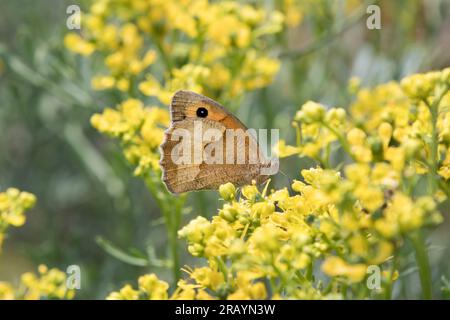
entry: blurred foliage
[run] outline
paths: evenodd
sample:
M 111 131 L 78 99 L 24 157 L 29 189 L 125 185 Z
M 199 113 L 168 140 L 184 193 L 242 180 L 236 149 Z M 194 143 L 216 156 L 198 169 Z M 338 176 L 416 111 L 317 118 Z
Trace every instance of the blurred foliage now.
M 149 11 L 168 10 L 169 24 L 157 23 L 158 30 L 149 25 L 146 17 L 136 16 L 143 1 L 99 1 L 92 7 L 90 1 L 81 1 L 83 26 L 79 37 L 67 38 L 66 7 L 74 2 L 49 0 L 5 1 L 0 2 L 0 128 L 0 190 L 13 186 L 31 191 L 40 199 L 27 224 L 18 230 L 12 230 L 0 257 L 0 279 L 17 281 L 18 271 L 27 271 L 40 262 L 65 269 L 69 264 L 79 264 L 82 270 L 82 289 L 76 295 L 83 298 L 104 298 L 107 293 L 147 272 L 155 273 L 170 282 L 174 280 L 171 274 L 173 248 L 167 247 L 167 239 L 174 236 L 175 227 L 184 225 L 198 214 L 210 218 L 218 208 L 217 191 L 195 193 L 180 202 L 176 220 L 160 204 L 165 200 L 157 174 L 138 180 L 131 175 L 143 157 L 123 156 L 121 148 L 113 141 L 98 134 L 91 124 L 104 133 L 108 129 L 96 120 L 108 106 L 115 110 L 129 98 L 138 98 L 146 106 L 163 108 L 172 91 L 182 87 L 202 91 L 232 109 L 240 119 L 251 128 L 286 128 L 301 105 L 310 99 L 329 107 L 342 107 L 352 105 L 352 86 L 370 87 L 417 72 L 443 68 L 449 65 L 449 48 L 450 6 L 448 1 L 378 1 L 382 15 L 382 30 L 368 30 L 365 25 L 367 3 L 360 1 L 243 1 L 229 4 L 225 21 L 244 33 L 228 34 L 207 27 L 203 38 L 192 29 L 191 15 L 206 25 L 224 4 L 211 0 L 214 11 L 197 9 L 178 10 L 174 1 L 153 2 L 165 7 Z M 431 259 L 434 294 L 439 295 L 439 285 L 446 286 L 450 271 L 449 222 L 447 218 L 432 234 L 428 251 Z M 404 267 L 392 296 L 406 298 L 419 297 L 420 283 L 411 248 L 406 245 L 400 263 Z M 130 45 L 99 43 L 112 29 L 101 29 L 96 15 L 124 28 L 123 36 L 136 35 L 136 27 L 125 25 L 126 21 L 135 21 L 143 35 L 131 36 Z M 300 169 L 316 166 L 313 160 L 289 158 L 282 162 L 282 170 L 291 178 L 297 177 Z M 262 19 L 252 11 L 250 28 L 243 11 L 235 8 L 243 5 L 255 6 L 272 18 L 276 8 L 284 18 Z M 226 47 L 226 53 L 209 60 L 200 54 L 204 45 L 215 50 Z M 296 140 L 295 130 L 281 130 L 284 139 L 291 144 Z M 252 73 L 262 68 L 249 66 L 246 62 L 256 63 L 259 59 L 267 59 L 260 64 L 267 68 L 265 74 Z M 276 188 L 287 185 L 285 178 L 277 175 L 272 183 Z M 88 60 L 64 49 L 64 43 L 76 51 L 91 55 Z M 149 276 L 143 282 L 164 288 L 162 284 Z M 277 27 L 261 34 L 258 30 L 271 23 Z M 180 265 L 193 262 L 186 254 L 180 257 Z M 343 152 L 337 152 L 335 162 L 345 159 Z M 440 210 L 448 219 L 448 204 Z M 360 79 L 347 88 L 348 79 Z M 80 45 L 80 41 L 90 41 L 92 46 Z M 136 4 L 130 11 L 129 3 Z M 212 75 L 221 75 L 220 81 Z

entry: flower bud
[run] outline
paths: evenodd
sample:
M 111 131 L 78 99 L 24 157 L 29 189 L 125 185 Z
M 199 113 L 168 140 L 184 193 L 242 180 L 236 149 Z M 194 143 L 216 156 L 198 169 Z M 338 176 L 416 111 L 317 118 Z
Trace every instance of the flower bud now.
M 291 186 L 294 191 L 299 193 L 303 191 L 304 187 L 307 186 L 303 182 L 296 180 L 295 179 Z
M 378 137 L 370 137 L 368 140 L 372 153 L 373 156 L 375 160 L 381 161 L 383 153 L 383 145 L 382 140 Z
M 308 101 L 302 106 L 301 110 L 297 112 L 295 119 L 295 120 L 299 120 L 304 122 L 307 123 L 311 123 L 318 122 L 323 120 L 325 115 L 325 107 L 322 105 L 318 103 L 312 101 Z
M 392 136 L 393 130 L 392 126 L 388 122 L 384 122 L 380 124 L 378 128 L 378 134 L 380 137 L 383 143 L 384 147 L 386 147 L 388 146 Z
M 196 243 L 193 244 L 188 246 L 188 251 L 194 256 L 201 256 L 203 254 L 204 250 L 204 246 L 200 244 Z
M 405 151 L 405 154 L 406 158 L 410 159 L 414 157 L 419 152 L 421 145 L 419 141 L 415 139 L 408 139 L 403 143 L 403 147 Z
M 219 216 L 223 218 L 225 220 L 229 222 L 232 222 L 236 220 L 236 215 L 237 217 L 238 212 L 236 209 L 229 205 L 225 205 L 222 210 L 219 211 Z
M 327 113 L 325 119 L 328 122 L 338 122 L 340 123 L 344 121 L 346 116 L 346 113 L 344 109 L 342 108 L 331 108 Z
M 275 207 L 273 203 L 271 202 L 259 202 L 255 204 L 254 204 L 252 208 L 252 209 L 256 214 L 256 216 L 261 218 L 262 219 L 270 215 L 275 211 Z
M 355 76 L 354 76 L 350 78 L 348 82 L 348 90 L 351 94 L 355 94 L 360 89 L 361 85 L 361 79 Z
M 227 201 L 230 201 L 234 199 L 235 197 L 236 189 L 234 185 L 232 183 L 228 182 L 229 183 L 223 184 L 219 187 L 219 193 L 222 198 Z
M 366 138 L 366 135 L 364 131 L 358 128 L 353 128 L 348 132 L 347 137 L 348 142 L 352 145 L 363 145 Z

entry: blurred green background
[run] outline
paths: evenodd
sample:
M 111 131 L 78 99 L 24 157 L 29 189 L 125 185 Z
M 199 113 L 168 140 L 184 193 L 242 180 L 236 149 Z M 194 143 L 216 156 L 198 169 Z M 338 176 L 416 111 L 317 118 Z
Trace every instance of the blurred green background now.
M 0 279 L 16 282 L 20 273 L 34 269 L 37 264 L 43 263 L 63 269 L 72 264 L 80 265 L 82 270 L 82 289 L 76 295 L 80 298 L 103 298 L 111 291 L 149 271 L 156 272 L 163 278 L 170 278 L 170 271 L 165 268 L 131 266 L 110 256 L 95 241 L 99 236 L 130 252 L 162 256 L 166 247 L 166 235 L 158 209 L 141 180 L 133 177 L 131 165 L 127 164 L 118 145 L 93 129 L 88 121 L 92 114 L 118 102 L 119 98 L 91 90 L 90 80 L 95 70 L 82 59 L 64 48 L 62 38 L 66 33 L 67 5 L 78 4 L 83 10 L 88 2 L 59 0 L 0 0 L 0 191 L 12 186 L 34 193 L 39 203 L 29 214 L 25 227 L 10 230 L 0 261 Z M 450 66 L 450 0 L 418 0 L 374 1 L 358 6 L 349 14 L 344 13 L 348 1 L 305 1 L 304 21 L 300 26 L 285 31 L 278 36 L 273 55 L 281 57 L 282 67 L 274 83 L 268 87 L 248 94 L 236 115 L 251 128 L 281 128 L 281 137 L 292 141 L 293 130 L 289 130 L 290 120 L 300 105 L 309 99 L 331 106 L 346 107 L 352 101 L 346 85 L 352 76 L 360 77 L 363 86 L 371 86 L 391 80 L 397 80 L 408 74 Z M 450 278 L 450 227 L 448 209 L 445 215 L 446 221 L 432 234 L 430 248 L 435 282 L 443 274 Z M 212 216 L 219 206 L 216 191 L 205 191 L 192 196 L 184 221 L 199 215 Z M 403 275 L 393 297 L 417 298 L 419 283 L 413 261 L 410 270 Z M 376 2 L 381 8 L 382 30 L 367 30 L 365 7 Z M 294 157 L 282 161 L 281 168 L 291 179 L 297 177 L 300 169 L 312 164 Z M 288 182 L 286 177 L 280 175 L 275 178 L 274 186 L 284 186 Z M 189 263 L 187 255 L 182 262 Z

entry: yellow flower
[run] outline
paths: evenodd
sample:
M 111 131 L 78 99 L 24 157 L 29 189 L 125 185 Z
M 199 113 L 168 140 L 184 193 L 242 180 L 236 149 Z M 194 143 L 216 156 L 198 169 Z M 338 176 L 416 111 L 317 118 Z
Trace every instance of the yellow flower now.
M 348 264 L 340 258 L 335 256 L 331 256 L 325 260 L 325 261 L 322 265 L 322 269 L 324 273 L 330 276 L 336 277 L 337 276 L 342 276 L 348 278 L 352 282 L 360 282 L 365 278 L 366 274 L 366 266 L 363 264 Z
M 288 157 L 292 155 L 300 153 L 301 149 L 297 147 L 286 145 L 286 143 L 284 140 L 280 140 L 276 146 L 274 148 L 276 154 L 280 157 L 285 158 L 283 157 Z
M 426 74 L 418 74 L 412 75 L 403 79 L 401 83 L 402 88 L 408 96 L 414 99 L 422 99 L 426 98 L 431 94 L 434 87 L 440 76 L 440 72 L 430 72 Z
M 109 300 L 138 300 L 139 294 L 139 292 L 131 287 L 131 285 L 126 285 L 119 291 L 110 293 L 106 299 Z
M 369 247 L 368 248 L 368 243 L 367 238 L 359 234 L 358 235 L 352 236 L 349 240 L 349 244 L 352 251 L 352 253 L 354 253 L 360 256 L 365 256 Z
M 12 286 L 8 283 L 4 282 L 0 282 L 0 300 L 13 300 L 14 298 L 14 291 Z
M 360 146 L 364 144 L 366 140 L 366 134 L 362 130 L 357 128 L 353 128 L 348 132 L 347 137 L 348 142 L 352 145 Z
M 147 299 L 154 300 L 160 300 L 167 299 L 168 295 L 167 291 L 170 286 L 164 281 L 159 280 L 155 274 L 150 274 L 142 276 L 138 279 L 138 283 L 140 292 L 146 294 Z
M 394 169 L 400 172 L 401 171 L 403 170 L 405 163 L 405 151 L 403 148 L 393 147 L 389 147 L 386 151 L 385 155 L 385 159 L 389 161 Z
M 65 36 L 64 41 L 65 46 L 70 50 L 74 52 L 82 55 L 87 56 L 91 55 L 94 51 L 95 50 L 95 46 L 91 43 L 88 42 L 83 39 L 78 35 L 74 33 L 70 33 Z
M 248 186 L 244 186 L 242 189 L 242 195 L 247 199 L 251 201 L 254 201 L 259 192 L 256 186 L 254 185 L 250 185 Z
M 386 122 L 382 122 L 378 128 L 378 134 L 380 137 L 383 143 L 383 147 L 386 148 L 387 148 L 391 139 L 393 130 L 391 125 L 390 124 Z
M 229 201 L 233 200 L 235 196 L 236 190 L 233 184 L 231 183 L 227 183 L 222 185 L 219 187 L 219 193 L 222 198 L 223 199 Z
M 41 299 L 71 299 L 75 296 L 75 291 L 67 288 L 66 285 L 66 273 L 55 268 L 49 269 L 45 265 L 40 265 L 38 269 L 40 275 L 36 275 L 30 272 L 26 273 L 21 276 L 21 284 L 26 290 L 24 296 L 18 295 L 20 299 L 32 300 Z
M 286 24 L 290 27 L 295 27 L 299 25 L 302 21 L 304 15 L 300 8 L 299 3 L 294 0 L 284 0 L 283 2 L 283 6 L 282 10 L 286 15 Z
M 398 225 L 391 222 L 386 219 L 377 219 L 374 224 L 375 228 L 383 237 L 387 238 L 391 238 L 397 235 L 399 229 Z
M 326 114 L 325 121 L 331 125 L 335 127 L 337 127 L 343 124 L 346 118 L 346 113 L 344 109 L 340 108 L 331 108 Z
M 36 197 L 32 194 L 27 192 L 22 192 L 15 188 L 9 188 L 4 192 L 0 193 L 0 228 L 3 224 L 5 227 L 9 225 L 16 227 L 22 226 L 25 222 L 26 218 L 24 214 L 25 211 L 33 207 L 36 201 Z
M 275 207 L 272 201 L 268 202 L 264 201 L 263 202 L 259 202 L 255 203 L 252 207 L 252 210 L 258 218 L 262 219 L 262 220 L 267 218 L 272 214 L 275 212 Z
M 377 248 L 376 254 L 373 258 L 369 259 L 368 263 L 376 265 L 382 264 L 384 262 L 392 255 L 394 248 L 394 247 L 390 242 L 386 241 L 380 241 Z
M 196 268 L 190 275 L 191 278 L 195 280 L 198 284 L 204 287 L 208 288 L 212 290 L 218 290 L 219 286 L 223 284 L 224 280 L 224 277 L 222 273 L 218 271 L 212 270 L 211 268 L 207 267 L 203 267 L 201 268 Z
M 130 87 L 130 83 L 129 79 L 123 78 L 118 78 L 116 82 L 116 86 L 120 91 L 124 92 L 128 91 Z
M 229 83 L 231 79 L 231 74 L 230 70 L 223 65 L 218 63 L 216 63 L 211 67 L 211 71 L 206 81 L 207 81 L 208 85 L 212 87 L 213 88 L 218 89 L 222 88 L 223 84 Z
M 91 81 L 91 86 L 96 90 L 100 90 L 109 89 L 115 86 L 115 80 L 113 77 L 109 76 L 96 76 L 98 77 L 94 77 Z
M 265 286 L 262 282 L 258 282 L 254 283 L 253 274 L 248 272 L 238 272 L 235 284 L 236 285 L 236 289 L 232 294 L 228 295 L 227 299 L 231 300 L 242 299 L 266 299 L 267 293 Z
M 274 252 L 279 249 L 281 244 L 280 240 L 282 236 L 282 234 L 280 230 L 274 226 L 266 224 L 257 229 L 252 235 L 249 241 L 255 248 L 264 251 L 270 252 Z
M 149 75 L 145 81 L 141 82 L 139 86 L 139 90 L 144 94 L 148 96 L 157 96 L 161 89 L 160 86 L 159 82 L 153 77 Z
M 361 83 L 361 79 L 355 76 L 354 76 L 350 78 L 348 82 L 348 91 L 353 94 L 354 94 L 360 89 Z
M 302 121 L 306 123 L 311 123 L 318 122 L 322 121 L 325 115 L 325 107 L 322 105 L 312 101 L 307 101 L 301 108 L 297 113 L 295 117 L 295 120 Z
M 159 170 L 159 146 L 162 142 L 164 137 L 164 128 L 168 126 L 169 120 L 169 115 L 166 110 L 156 107 L 145 107 L 141 101 L 136 99 L 128 99 L 123 102 L 115 109 L 107 108 L 100 114 L 94 114 L 91 119 L 91 124 L 99 131 L 119 139 L 124 145 L 124 153 L 127 160 L 134 165 L 136 165 L 135 174 L 142 175 L 150 170 Z

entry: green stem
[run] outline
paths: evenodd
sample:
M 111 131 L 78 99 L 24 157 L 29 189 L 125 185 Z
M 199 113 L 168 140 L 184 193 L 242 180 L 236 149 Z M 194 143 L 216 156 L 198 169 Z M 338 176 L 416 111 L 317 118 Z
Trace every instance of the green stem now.
M 270 284 L 271 294 L 272 298 L 275 294 L 279 294 L 277 292 L 277 286 L 273 277 L 270 277 L 269 280 Z
M 176 284 L 180 278 L 180 265 L 178 247 L 178 231 L 180 228 L 181 218 L 182 214 L 183 206 L 186 200 L 186 195 L 181 195 L 176 199 L 175 208 L 172 212 L 168 212 L 167 215 L 173 214 L 173 218 L 171 227 L 170 232 L 172 240 L 170 241 L 171 249 L 171 253 L 173 261 L 173 265 L 174 283 Z
M 328 144 L 322 152 L 323 153 L 323 157 L 322 158 L 321 163 L 323 163 L 323 167 L 326 169 L 330 169 L 331 168 L 330 163 L 330 154 L 331 144 Z
M 297 146 L 301 146 L 303 142 L 302 129 L 302 123 L 300 122 L 296 122 L 295 124 L 296 132 L 296 144 Z
M 344 283 L 342 283 L 341 286 L 341 292 L 344 300 L 348 299 L 347 298 L 347 293 L 348 285 Z
M 164 191 L 160 191 L 163 187 L 159 188 L 155 183 L 153 177 L 149 175 L 145 179 L 145 183 L 158 205 L 163 216 L 167 231 L 168 237 L 168 244 L 170 252 L 170 256 L 172 263 L 173 284 L 175 285 L 180 277 L 180 265 L 177 234 L 180 224 L 183 205 L 186 197 L 182 196 L 174 199 L 173 196 Z M 175 203 L 175 206 L 168 206 L 169 203 Z
M 422 294 L 423 298 L 427 300 L 432 299 L 432 286 L 431 271 L 427 252 L 422 234 L 418 231 L 410 237 L 414 247 L 416 260 L 419 270 L 420 282 L 421 280 Z
M 226 264 L 221 257 L 217 257 L 216 260 L 217 261 L 219 270 L 221 271 L 223 275 L 225 280 L 227 281 L 228 277 L 228 269 L 226 265 Z
M 344 136 L 340 133 L 334 128 L 325 122 L 321 122 L 322 125 L 335 135 L 345 151 L 346 151 L 353 161 L 357 161 L 356 160 L 350 149 L 350 147 Z
M 385 298 L 386 300 L 390 300 L 392 297 L 392 289 L 394 280 L 393 279 L 396 268 L 396 257 L 394 254 L 392 261 L 391 269 L 390 270 L 389 277 L 385 290 Z
M 309 282 L 313 282 L 313 273 L 314 269 L 313 268 L 313 262 L 311 262 L 308 266 L 306 272 L 306 278 Z
M 422 99 L 427 106 L 431 114 L 431 123 L 432 127 L 430 149 L 430 157 L 431 157 L 429 165 L 430 170 L 430 174 L 428 175 L 428 179 L 430 191 L 433 196 L 436 191 L 438 186 L 438 176 L 437 176 L 439 157 L 439 150 L 438 152 L 439 145 L 439 141 L 437 123 L 438 118 L 439 114 L 439 105 L 442 99 L 448 90 L 448 86 L 443 86 L 436 95 L 436 96 L 432 104 L 426 99 Z
M 180 265 L 178 249 L 177 236 L 177 232 L 178 228 L 171 227 L 169 231 L 168 229 L 169 234 L 168 239 L 169 237 L 169 244 L 171 253 L 172 263 L 172 271 L 174 279 L 173 280 L 173 284 L 176 284 L 180 278 Z
M 431 160 L 430 167 L 431 171 L 429 175 L 428 175 L 431 194 L 434 195 L 436 189 L 437 183 L 436 176 L 437 178 L 438 152 L 438 141 L 437 124 L 438 110 L 432 105 L 430 109 L 432 118 L 432 127 L 431 146 L 430 144 L 431 150 Z
M 174 68 L 174 65 L 172 60 L 169 55 L 166 51 L 164 45 L 164 38 L 161 36 L 157 36 L 153 39 L 155 40 L 155 44 L 158 50 L 165 65 L 166 69 L 170 74 Z

